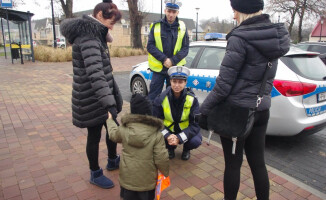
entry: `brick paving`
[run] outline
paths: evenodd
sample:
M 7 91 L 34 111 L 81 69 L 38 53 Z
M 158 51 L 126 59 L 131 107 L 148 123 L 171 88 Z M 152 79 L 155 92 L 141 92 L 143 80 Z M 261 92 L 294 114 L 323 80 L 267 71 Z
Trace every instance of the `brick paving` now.
M 71 122 L 71 78 L 68 74 L 72 74 L 71 63 L 46 63 L 38 62 L 34 63 L 26 61 L 24 66 L 16 62 L 12 65 L 10 61 L 0 57 L 0 189 L 0 200 L 5 199 L 101 199 L 119 200 L 118 170 L 112 172 L 104 171 L 105 175 L 112 179 L 116 185 L 113 189 L 104 190 L 89 184 L 89 174 L 88 163 L 85 151 L 86 135 L 86 130 L 74 127 Z M 190 199 L 206 200 L 207 199 L 223 199 L 223 172 L 224 166 L 223 153 L 221 147 L 218 143 L 213 142 L 209 147 L 205 144 L 192 152 L 190 160 L 185 162 L 180 159 L 181 153 L 180 146 L 176 152 L 176 158 L 170 161 L 170 167 L 171 187 L 164 191 L 162 196 L 164 200 L 175 199 L 185 200 Z M 326 199 L 325 195 L 283 174 L 268 166 L 270 179 L 270 199 L 274 200 L 289 199 L 308 199 L 313 200 Z M 244 161 L 241 173 L 241 181 L 238 199 L 255 199 L 255 193 L 248 163 Z M 146 56 L 123 58 L 112 58 L 113 67 L 115 71 L 130 71 L 132 65 L 146 60 Z M 104 137 L 102 137 L 100 145 L 99 160 L 100 166 L 105 168 L 107 153 Z M 129 103 L 125 102 L 122 115 L 129 110 Z M 118 152 L 121 152 L 121 145 L 118 145 Z

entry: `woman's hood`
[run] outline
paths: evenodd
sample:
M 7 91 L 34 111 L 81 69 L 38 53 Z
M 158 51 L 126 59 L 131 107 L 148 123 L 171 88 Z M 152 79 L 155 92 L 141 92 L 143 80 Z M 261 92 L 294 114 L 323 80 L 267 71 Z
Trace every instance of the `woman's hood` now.
M 75 18 L 65 19 L 65 20 L 61 22 L 60 27 L 61 32 L 64 37 L 72 44 L 77 37 L 81 37 L 85 36 L 94 37 L 105 38 L 108 31 L 108 28 L 106 27 L 102 24 L 91 17 L 84 15 L 83 17 L 79 18 Z
M 289 51 L 290 43 L 289 35 L 287 30 L 283 24 L 279 23 L 275 24 L 271 23 L 269 19 L 269 15 L 265 14 L 261 14 L 263 15 L 256 16 L 246 20 L 240 24 L 241 25 L 234 29 L 227 35 L 227 39 L 232 36 L 240 37 L 246 41 L 254 47 L 268 59 L 275 59 L 280 57 L 284 55 Z

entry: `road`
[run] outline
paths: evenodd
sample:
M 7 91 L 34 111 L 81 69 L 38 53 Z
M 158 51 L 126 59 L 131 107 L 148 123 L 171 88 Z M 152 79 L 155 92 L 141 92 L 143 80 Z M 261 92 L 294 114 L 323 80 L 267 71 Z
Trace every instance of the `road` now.
M 266 164 L 277 169 L 290 176 L 326 194 L 326 129 L 309 136 L 293 137 L 274 137 L 268 136 L 266 139 L 266 150 L 265 154 Z M 114 76 L 120 88 L 124 100 L 129 101 L 131 96 L 129 85 L 129 72 L 117 72 Z M 220 143 L 218 135 L 213 135 L 212 139 Z M 203 136 L 207 137 L 208 135 L 207 131 L 202 131 Z

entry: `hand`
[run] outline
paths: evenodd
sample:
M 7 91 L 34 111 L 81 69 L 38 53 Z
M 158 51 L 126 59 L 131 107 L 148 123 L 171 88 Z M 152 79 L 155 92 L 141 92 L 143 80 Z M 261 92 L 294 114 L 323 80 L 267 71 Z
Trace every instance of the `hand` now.
M 110 107 L 109 110 L 109 114 L 113 115 L 112 116 L 112 120 L 113 118 L 115 120 L 117 117 L 117 109 L 114 107 Z
M 174 134 L 172 134 L 166 139 L 168 140 L 168 144 L 171 145 L 178 145 L 179 141 L 178 137 Z
M 199 126 L 203 129 L 208 130 L 207 123 L 207 116 L 202 114 L 199 116 L 199 123 L 198 121 Z
M 168 68 L 169 68 L 173 65 L 171 59 L 167 58 L 164 62 L 164 66 Z

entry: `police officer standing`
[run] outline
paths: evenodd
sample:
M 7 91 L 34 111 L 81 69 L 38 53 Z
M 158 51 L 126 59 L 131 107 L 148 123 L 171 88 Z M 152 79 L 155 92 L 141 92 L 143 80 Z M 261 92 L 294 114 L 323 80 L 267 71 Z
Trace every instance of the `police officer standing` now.
M 195 122 L 195 115 L 199 114 L 199 103 L 193 92 L 190 88 L 185 88 L 187 82 L 187 78 L 190 72 L 187 67 L 179 66 L 173 66 L 168 70 L 168 74 L 170 77 L 171 86 L 164 91 L 160 95 L 155 98 L 153 106 L 153 115 L 159 118 L 163 119 L 165 128 L 162 132 L 163 136 L 164 136 L 170 159 L 175 157 L 174 151 L 178 144 L 183 144 L 183 150 L 181 158 L 183 160 L 188 160 L 190 157 L 190 150 L 197 148 L 201 145 L 202 139 L 200 132 L 200 128 L 197 122 Z
M 189 48 L 189 38 L 186 27 L 184 22 L 178 19 L 178 15 L 181 4 L 178 0 L 166 0 L 165 17 L 162 19 L 151 24 L 151 28 L 148 39 L 147 50 L 149 53 L 148 58 L 149 66 L 153 74 L 151 81 L 149 95 L 148 93 L 148 98 L 152 101 L 161 93 L 164 85 L 164 81 L 166 80 L 166 85 L 169 86 L 170 84 L 169 77 L 167 73 L 168 68 L 175 65 L 182 66 L 186 64 L 185 56 L 187 56 Z

